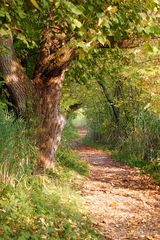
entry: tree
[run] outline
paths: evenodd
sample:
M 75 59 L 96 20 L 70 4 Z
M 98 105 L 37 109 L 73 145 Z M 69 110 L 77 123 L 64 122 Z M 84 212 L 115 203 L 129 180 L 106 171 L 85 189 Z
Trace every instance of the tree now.
M 95 48 L 112 47 L 127 47 L 135 41 L 137 45 L 137 38 L 142 42 L 142 37 L 157 36 L 159 32 L 156 15 L 158 16 L 159 4 L 156 0 L 140 1 L 120 1 L 116 0 L 108 1 L 99 0 L 93 1 L 62 1 L 58 0 L 54 1 L 40 1 L 41 8 L 35 0 L 28 1 L 4 0 L 1 4 L 0 16 L 2 25 L 0 32 L 0 43 L 2 50 L 0 57 L 0 70 L 5 80 L 10 93 L 18 115 L 26 117 L 33 123 L 32 119 L 36 117 L 36 133 L 37 145 L 39 149 L 39 165 L 43 168 L 52 168 L 54 164 L 55 154 L 60 141 L 62 131 L 65 124 L 65 121 L 60 112 L 60 106 L 61 92 L 65 74 L 72 60 L 77 53 L 82 59 L 85 54 L 90 55 Z M 32 82 L 28 77 L 16 55 L 17 55 L 16 48 L 20 51 L 20 41 L 27 46 L 24 52 L 29 56 L 32 48 L 40 53 L 36 60 L 32 76 Z M 32 16 L 34 26 L 29 26 L 29 20 Z M 36 8 L 31 7 L 31 2 Z

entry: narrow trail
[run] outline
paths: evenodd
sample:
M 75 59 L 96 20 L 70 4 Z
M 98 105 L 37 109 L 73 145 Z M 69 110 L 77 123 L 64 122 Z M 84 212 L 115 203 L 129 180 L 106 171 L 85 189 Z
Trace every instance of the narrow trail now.
M 92 147 L 85 146 L 79 143 L 76 147 L 75 151 L 79 154 L 81 158 L 89 162 L 90 166 L 90 176 L 84 180 L 78 180 L 77 184 L 80 192 L 83 198 L 84 204 L 88 210 L 93 222 L 102 232 L 106 239 L 119 240 L 135 240 L 139 239 L 148 240 L 160 240 L 160 187 L 153 184 L 151 178 L 145 175 L 141 175 L 139 170 L 117 162 L 112 160 L 111 155 Z M 81 137 L 85 136 L 85 131 L 80 130 Z

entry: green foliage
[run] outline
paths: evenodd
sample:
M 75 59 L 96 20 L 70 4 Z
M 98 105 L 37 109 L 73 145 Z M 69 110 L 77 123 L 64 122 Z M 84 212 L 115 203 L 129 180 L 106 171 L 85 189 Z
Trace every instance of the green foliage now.
M 83 109 L 80 109 L 75 112 L 75 116 L 73 120 L 72 119 L 72 123 L 75 127 L 80 128 L 85 128 L 87 124 L 85 114 Z
M 3 181 L 6 182 L 10 181 L 10 177 L 15 175 L 15 178 L 19 179 L 22 174 L 26 172 L 31 173 L 33 170 L 33 166 L 37 158 L 36 149 L 32 143 L 32 141 L 28 136 L 26 128 L 26 124 L 22 119 L 16 120 L 12 114 L 5 113 L 4 111 L 0 110 L 0 154 L 1 176 L 1 180 L 5 180 Z
M 95 141 L 108 146 L 111 150 L 116 149 L 120 154 L 128 156 L 128 162 L 133 159 L 152 169 L 158 169 L 157 165 L 160 155 L 160 134 L 160 124 L 159 115 L 160 111 L 159 106 L 159 92 L 160 86 L 158 77 L 160 72 L 159 63 L 159 53 L 146 54 L 145 48 L 138 48 L 132 51 L 130 50 L 122 50 L 118 49 L 94 51 L 93 58 L 81 60 L 81 66 L 78 61 L 74 63 L 76 71 L 72 70 L 68 75 L 68 81 L 74 79 L 78 83 L 72 83 L 74 89 L 74 93 L 70 93 L 70 97 L 82 103 L 85 110 L 85 113 L 90 131 L 90 136 Z M 158 170 L 155 170 L 155 174 L 151 171 L 152 176 L 155 175 L 158 180 Z M 102 84 L 105 88 L 106 94 L 100 84 Z M 117 116 L 115 116 L 115 111 L 117 112 Z
M 89 174 L 89 167 L 87 163 L 79 158 L 72 150 L 72 146 L 74 141 L 78 138 L 78 132 L 74 125 L 72 123 L 73 116 L 70 116 L 63 132 L 61 145 L 58 151 L 57 156 L 57 161 L 59 165 L 66 168 L 74 171 L 80 174 L 81 175 L 85 175 L 85 176 Z
M 63 166 L 73 170 L 82 175 L 83 175 L 87 176 L 89 172 L 89 168 L 87 163 L 83 160 L 79 160 L 81 159 L 74 153 L 70 151 L 69 152 L 65 149 L 60 149 L 57 156 L 58 159 L 57 159 L 61 167 L 62 166 Z
M 0 190 L 1 198 L 0 202 L 1 214 L 0 219 L 1 223 L 0 230 L 1 239 L 34 239 L 39 240 L 44 238 L 47 239 L 95 239 L 102 239 L 100 235 L 93 230 L 91 224 L 86 216 L 86 214 L 79 202 L 79 197 L 70 187 L 67 183 L 63 186 L 59 181 L 55 183 L 55 179 L 45 176 L 29 176 L 22 177 L 20 182 L 15 187 L 8 185 L 1 186 Z
M 1 110 L 0 115 L 0 189 L 0 239 L 4 239 L 8 240 L 13 239 L 26 240 L 31 239 L 35 240 L 48 239 L 66 239 L 66 240 L 70 239 L 74 240 L 79 239 L 85 240 L 90 239 L 101 240 L 103 238 L 94 228 L 81 204 L 81 199 L 74 189 L 73 185 L 73 181 L 77 176 L 77 172 L 83 175 L 88 174 L 88 166 L 78 159 L 78 158 L 69 148 L 69 144 L 63 139 L 64 147 L 60 149 L 58 155 L 58 163 L 55 171 L 42 174 L 37 174 L 32 168 L 37 157 L 36 149 L 30 138 L 26 129 L 26 123 L 22 120 L 16 120 L 12 114 L 9 114 Z M 68 127 L 65 131 L 65 138 L 68 134 L 68 141 L 71 134 L 75 136 L 75 131 Z
M 159 111 L 159 81 L 157 77 L 159 73 L 158 44 L 149 39 L 160 36 L 159 19 L 160 4 L 158 0 L 130 0 L 126 1 L 112 0 L 81 0 L 77 1 L 73 0 L 54 0 L 54 6 L 55 23 L 66 26 L 62 29 L 68 40 L 67 44 L 77 47 L 77 56 L 68 74 L 63 93 L 62 110 L 67 114 L 71 105 L 78 103 L 82 104 L 86 115 L 90 132 L 93 138 L 106 145 L 118 152 L 117 158 L 122 159 L 127 163 L 145 169 L 158 179 L 159 163 L 160 130 Z M 58 160 L 57 169 L 54 173 L 49 172 L 42 175 L 36 174 L 33 168 L 37 155 L 36 148 L 27 130 L 28 126 L 22 119 L 17 120 L 11 115 L 5 113 L 0 108 L 0 222 L 0 239 L 26 240 L 31 239 L 37 240 L 44 239 L 73 239 L 77 240 L 102 239 L 102 237 L 94 231 L 92 226 L 78 200 L 79 197 L 72 188 L 74 178 L 79 174 L 87 176 L 88 170 L 87 164 L 79 160 L 70 149 L 71 141 L 78 135 L 71 124 L 72 117 L 68 119 L 68 123 L 64 132 L 61 147 L 57 155 Z M 39 55 L 39 49 L 43 28 L 53 1 L 49 0 L 15 0 L 11 1 L 3 0 L 0 4 L 0 34 L 5 37 L 12 30 L 14 41 L 14 47 L 17 55 L 30 78 L 33 78 L 34 68 Z M 120 50 L 117 46 L 122 40 L 138 38 L 147 42 L 144 49 L 152 53 L 149 59 L 141 48 L 135 49 L 142 54 L 127 50 Z M 0 106 L 6 107 L 6 98 L 1 94 Z M 102 88 L 99 83 L 103 84 L 107 90 L 109 98 L 105 96 Z M 118 111 L 119 117 L 118 122 L 114 115 L 113 107 Z M 96 47 L 106 45 L 110 49 L 100 49 Z M 1 52 L 5 53 L 7 49 L 3 46 Z M 158 60 L 152 58 L 155 53 Z
M 76 0 L 68 1 L 69 0 L 62 1 L 58 0 L 54 1 L 54 6 L 52 1 L 41 0 L 37 1 L 33 0 L 29 0 L 25 1 L 21 0 L 10 1 L 4 0 L 0 2 L 0 31 L 2 35 L 6 34 L 7 29 L 11 28 L 19 45 L 22 44 L 25 49 L 36 48 L 40 41 L 43 25 L 47 17 L 50 6 L 54 7 L 55 22 L 60 24 L 65 22 L 67 27 L 63 30 L 68 37 L 68 44 L 76 46 L 87 52 L 92 49 L 99 43 L 103 45 L 106 44 L 111 47 L 111 41 L 119 42 L 123 39 L 125 39 L 134 35 L 143 37 L 146 39 L 150 36 L 159 36 L 159 12 L 160 6 L 158 1 L 154 0 L 141 1 L 137 0 L 123 1 L 118 1 L 110 0 L 106 1 L 102 0 L 86 1 L 74 1 Z
M 70 115 L 68 119 L 67 120 L 65 127 L 63 131 L 62 138 L 62 144 L 61 144 L 64 149 L 66 148 L 67 150 L 67 148 L 70 149 L 72 145 L 72 143 L 76 138 L 77 140 L 78 134 L 78 133 L 77 129 L 73 126 L 72 121 L 72 120 L 74 116 Z

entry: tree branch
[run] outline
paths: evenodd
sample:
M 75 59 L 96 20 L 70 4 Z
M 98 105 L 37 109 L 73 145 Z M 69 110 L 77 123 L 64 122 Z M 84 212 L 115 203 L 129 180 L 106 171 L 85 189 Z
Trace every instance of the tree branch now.
M 113 101 L 111 99 L 106 87 L 105 86 L 100 80 L 97 80 L 97 82 L 100 86 L 101 87 L 106 98 L 112 109 L 114 115 L 115 121 L 118 126 L 119 123 L 119 119 L 120 121 L 119 116 L 119 110 L 115 105 Z

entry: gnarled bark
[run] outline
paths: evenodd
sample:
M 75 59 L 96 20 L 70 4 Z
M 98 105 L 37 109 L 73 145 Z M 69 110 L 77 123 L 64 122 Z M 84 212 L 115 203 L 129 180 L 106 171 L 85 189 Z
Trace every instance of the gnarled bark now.
M 37 118 L 37 145 L 39 149 L 39 155 L 38 164 L 43 168 L 53 168 L 54 165 L 55 155 L 60 142 L 61 138 L 62 131 L 65 124 L 65 121 L 63 117 L 60 113 L 60 102 L 62 85 L 64 80 L 64 75 L 72 55 L 72 50 L 68 49 L 64 50 L 64 45 L 63 48 L 64 53 L 57 58 L 55 62 L 51 61 L 46 64 L 42 63 L 41 67 L 37 73 L 35 78 L 32 82 L 28 82 L 28 79 L 22 67 L 16 57 L 13 47 L 13 42 L 11 34 L 7 39 L 2 37 L 0 39 L 0 43 L 2 47 L 6 46 L 8 51 L 0 55 L 0 71 L 1 71 L 14 100 L 15 107 L 18 114 L 23 115 L 27 112 L 29 107 L 31 107 L 30 111 L 34 110 L 35 116 L 32 117 Z M 32 99 L 33 101 L 31 106 L 27 105 L 27 96 L 34 90 L 36 94 L 36 98 Z
M 25 116 L 26 115 L 27 107 L 27 101 L 29 104 L 29 96 L 33 90 L 32 85 L 27 76 L 23 68 L 18 60 L 14 51 L 13 44 L 13 38 L 11 33 L 10 31 L 6 37 L 0 35 L 0 45 L 1 49 L 0 58 L 0 70 L 4 79 L 5 79 L 8 90 L 10 94 L 10 96 L 15 107 L 17 115 Z
M 74 49 L 66 45 L 67 38 L 63 32 L 63 24 L 59 25 L 55 25 L 54 12 L 54 8 L 52 5 L 45 27 L 42 39 L 40 53 L 41 51 L 40 58 L 36 66 L 33 83 L 35 87 L 39 101 L 36 108 L 37 114 L 40 120 L 39 128 L 38 133 L 38 146 L 40 151 L 39 158 L 39 165 L 44 168 L 50 168 L 54 167 L 55 156 L 58 146 L 60 142 L 62 131 L 65 124 L 65 120 L 60 112 L 60 107 L 61 91 L 64 79 L 65 73 L 72 59 L 74 54 Z
M 47 62 L 47 65 L 43 62 L 39 71 L 37 71 L 35 79 L 33 81 L 29 81 L 27 76 L 24 71 L 21 65 L 16 57 L 13 46 L 13 41 L 11 33 L 7 38 L 0 36 L 0 46 L 7 50 L 0 55 L 0 70 L 3 76 L 6 81 L 7 86 L 11 94 L 16 110 L 19 115 L 23 115 L 30 111 L 34 111 L 34 115 L 31 116 L 37 119 L 36 127 L 37 129 L 36 133 L 37 145 L 39 149 L 39 155 L 38 164 L 43 168 L 52 168 L 54 164 L 55 155 L 59 144 L 61 139 L 61 135 L 63 128 L 65 124 L 65 120 L 60 113 L 60 102 L 62 85 L 64 80 L 64 76 L 68 62 L 70 57 L 71 51 L 64 51 L 63 56 L 59 56 L 59 61 L 53 62 Z M 28 97 L 34 92 L 36 97 L 32 96 L 32 105 L 29 106 L 28 101 Z
M 64 73 L 60 74 L 62 75 L 52 78 L 52 83 L 50 84 L 46 84 L 42 85 L 38 84 L 36 87 L 37 94 L 39 98 L 39 102 L 37 105 L 37 113 L 40 122 L 38 128 L 38 139 L 37 143 L 39 148 L 39 166 L 43 168 L 53 168 L 54 166 L 55 155 L 60 142 L 61 138 L 62 131 L 65 124 L 65 121 L 63 117 L 60 113 L 60 106 L 61 91 L 62 85 L 64 78 Z
M 54 7 L 52 6 L 44 29 L 40 51 L 40 58 L 37 63 L 33 80 L 29 81 L 22 67 L 18 61 L 14 52 L 12 35 L 10 34 L 7 38 L 0 36 L 0 46 L 7 46 L 7 52 L 0 55 L 0 71 L 1 71 L 9 89 L 13 97 L 18 114 L 24 114 L 30 107 L 29 111 L 34 111 L 35 118 L 37 119 L 37 132 L 36 130 L 37 145 L 39 149 L 39 153 L 38 164 L 43 168 L 52 168 L 54 165 L 55 155 L 61 138 L 61 134 L 65 123 L 65 121 L 60 112 L 60 107 L 61 91 L 65 73 L 74 55 L 74 49 L 66 45 L 67 38 L 63 32 L 63 28 L 66 23 L 62 23 L 61 25 L 55 25 L 54 12 Z M 32 102 L 28 105 L 28 95 L 33 95 L 33 90 L 35 94 L 32 97 Z

